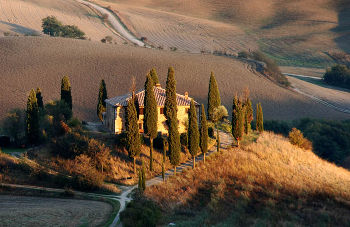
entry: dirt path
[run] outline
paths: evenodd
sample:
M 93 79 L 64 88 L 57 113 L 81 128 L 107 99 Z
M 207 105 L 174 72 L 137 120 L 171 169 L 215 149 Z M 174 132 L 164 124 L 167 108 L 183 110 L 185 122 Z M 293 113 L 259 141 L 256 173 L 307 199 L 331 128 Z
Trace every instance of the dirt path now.
M 96 4 L 83 0 L 75 0 L 78 2 L 85 5 L 93 8 L 98 11 L 103 15 L 108 15 L 108 20 L 112 27 L 121 35 L 133 43 L 139 46 L 145 46 L 145 44 L 134 36 L 134 35 L 130 33 L 120 21 L 115 14 L 104 8 Z
M 291 83 L 294 90 L 295 91 L 307 97 L 328 107 L 343 113 L 350 114 L 350 93 L 348 90 L 330 86 L 326 85 L 321 82 L 322 78 L 312 76 L 300 75 L 288 73 L 284 73 L 288 78 Z

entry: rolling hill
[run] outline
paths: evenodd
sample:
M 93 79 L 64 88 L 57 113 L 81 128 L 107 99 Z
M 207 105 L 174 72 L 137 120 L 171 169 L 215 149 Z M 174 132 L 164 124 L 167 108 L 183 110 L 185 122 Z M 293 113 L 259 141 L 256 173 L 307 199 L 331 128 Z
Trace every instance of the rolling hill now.
M 162 85 L 165 86 L 166 74 L 168 66 L 174 66 L 177 80 L 177 92 L 182 93 L 188 91 L 189 95 L 201 103 L 206 104 L 209 76 L 211 71 L 215 72 L 220 89 L 223 104 L 230 109 L 233 96 L 248 86 L 250 90 L 254 105 L 260 100 L 263 106 L 265 119 L 281 119 L 285 120 L 306 117 L 312 117 L 332 119 L 342 119 L 349 118 L 349 115 L 337 112 L 321 104 L 312 101 L 299 94 L 276 85 L 259 74 L 252 71 L 248 65 L 237 60 L 218 56 L 198 54 L 181 53 L 134 47 L 127 45 L 104 44 L 97 42 L 59 38 L 31 37 L 6 37 L 0 39 L 0 66 L 2 70 L 0 80 L 2 87 L 0 94 L 0 118 L 4 118 L 9 110 L 16 107 L 25 108 L 26 101 L 30 89 L 40 87 L 43 93 L 45 103 L 46 101 L 60 98 L 60 80 L 65 75 L 69 76 L 72 84 L 73 108 L 74 114 L 83 120 L 96 120 L 96 108 L 99 83 L 101 79 L 105 79 L 110 97 L 123 94 L 129 91 L 132 76 L 136 76 L 137 88 L 143 87 L 146 73 L 153 67 L 157 69 Z

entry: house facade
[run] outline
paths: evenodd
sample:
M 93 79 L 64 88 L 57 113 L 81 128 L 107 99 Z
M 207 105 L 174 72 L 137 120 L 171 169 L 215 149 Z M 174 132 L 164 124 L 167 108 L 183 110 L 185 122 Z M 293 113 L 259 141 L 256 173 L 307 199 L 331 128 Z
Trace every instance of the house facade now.
M 106 111 L 104 115 L 104 124 L 111 132 L 115 134 L 119 134 L 126 130 L 125 125 L 126 110 L 128 102 L 132 97 L 131 93 L 130 93 L 112 98 L 106 100 Z M 166 96 L 166 90 L 162 88 L 158 83 L 154 88 L 154 93 L 156 100 L 157 104 L 158 116 L 158 124 L 157 122 L 158 133 L 164 134 L 168 134 L 168 128 L 166 122 L 166 118 L 164 114 L 164 107 Z M 178 107 L 177 117 L 179 121 L 179 132 L 181 133 L 186 132 L 187 127 L 188 123 L 188 114 L 190 106 L 191 99 L 186 92 L 185 95 L 176 94 L 177 107 Z M 143 133 L 144 128 L 143 124 L 144 116 L 144 104 L 145 90 L 141 90 L 135 93 L 139 105 L 139 109 L 138 124 L 140 133 Z M 198 118 L 199 120 L 200 112 L 200 107 L 199 103 L 195 102 Z

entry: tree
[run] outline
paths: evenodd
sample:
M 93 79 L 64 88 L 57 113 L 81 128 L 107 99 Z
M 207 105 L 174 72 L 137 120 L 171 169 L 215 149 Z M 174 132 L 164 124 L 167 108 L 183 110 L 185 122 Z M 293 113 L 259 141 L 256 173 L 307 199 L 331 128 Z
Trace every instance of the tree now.
M 174 70 L 171 66 L 168 71 L 166 86 L 166 97 L 164 110 L 167 121 L 169 135 L 168 139 L 170 156 L 170 161 L 174 168 L 174 174 L 176 174 L 176 167 L 180 161 L 180 152 L 181 146 L 180 141 L 180 137 L 178 129 L 177 109 L 176 96 L 176 83 L 174 75 Z
M 40 88 L 37 88 L 36 92 L 36 96 L 38 105 L 39 108 L 43 108 L 43 99 L 42 94 Z
M 157 104 L 154 93 L 154 83 L 149 73 L 146 78 L 145 86 L 144 111 L 144 129 L 147 136 L 148 134 L 150 141 L 150 171 L 153 171 L 153 139 L 156 138 L 158 130 L 157 129 L 158 115 Z
M 3 121 L 2 127 L 3 127 L 5 133 L 14 139 L 14 140 L 17 146 L 23 143 L 25 138 L 25 134 L 26 128 L 25 129 L 26 122 L 25 124 L 26 118 L 26 111 L 21 109 L 13 109 L 8 113 L 6 117 Z
M 62 37 L 68 38 L 85 39 L 85 33 L 78 28 L 77 26 L 73 25 L 67 25 L 63 26 L 59 29 L 61 30 L 60 35 Z
M 253 119 L 253 112 L 252 103 L 248 96 L 248 98 L 245 101 L 244 105 L 245 109 L 245 115 L 244 128 L 245 134 L 249 134 L 251 130 L 251 123 Z
M 138 126 L 138 122 L 136 110 L 134 102 L 134 98 L 131 98 L 128 102 L 126 114 L 126 120 L 127 140 L 127 147 L 126 145 L 129 155 L 129 157 L 133 158 L 134 170 L 135 175 L 136 173 L 136 157 L 140 154 L 141 150 L 141 143 Z
M 145 191 L 146 187 L 146 183 L 145 170 L 144 163 L 142 160 L 142 165 L 140 170 L 139 171 L 139 176 L 138 187 L 139 191 L 141 194 Z
M 163 154 L 162 169 L 162 176 L 164 182 L 165 180 L 165 169 L 166 153 L 166 139 L 163 139 Z
M 61 27 L 63 26 L 61 22 L 57 20 L 57 18 L 53 16 L 49 16 L 43 19 L 42 20 L 42 28 L 43 33 L 52 36 L 57 37 L 61 35 Z
M 199 148 L 199 138 L 198 121 L 195 104 L 194 103 L 193 98 L 191 101 L 190 107 L 188 121 L 189 119 L 188 130 L 188 145 L 189 151 L 193 159 L 193 168 L 195 168 L 195 158 L 197 155 Z
M 208 126 L 205 111 L 204 106 L 202 103 L 201 110 L 201 121 L 200 126 L 201 124 L 200 133 L 200 147 L 203 154 L 203 159 L 205 164 L 205 160 L 206 154 L 208 151 Z
M 156 68 L 152 68 L 150 71 L 150 75 L 154 83 L 154 85 L 159 84 L 159 81 L 157 73 L 155 69 Z
M 208 116 L 209 120 L 213 121 L 213 115 L 215 108 L 219 107 L 221 104 L 221 100 L 217 83 L 213 72 L 211 72 L 210 80 L 209 83 L 208 102 Z
M 26 120 L 26 134 L 27 142 L 30 144 L 37 144 L 39 141 L 39 110 L 36 96 L 36 92 L 32 89 L 29 94 L 27 103 Z
M 105 100 L 108 99 L 106 85 L 104 80 L 102 80 L 100 84 L 98 99 L 97 110 L 97 115 L 98 117 L 102 122 L 103 118 L 102 113 L 105 112 L 106 112 L 106 105 Z
M 232 134 L 235 139 L 236 139 L 238 147 L 240 146 L 240 140 L 242 139 L 244 132 L 245 112 L 245 107 L 244 107 L 242 102 L 236 96 L 234 99 L 233 103 L 232 120 Z
M 214 124 L 215 123 L 217 131 L 217 152 L 221 151 L 220 150 L 220 139 L 218 125 L 220 121 L 221 121 L 228 116 L 228 112 L 226 108 L 224 106 L 220 106 L 215 109 L 212 115 L 213 119 Z
M 72 111 L 72 102 L 71 89 L 71 85 L 68 77 L 66 76 L 65 75 L 62 79 L 61 84 L 61 100 L 66 102 Z
M 261 103 L 259 103 L 257 104 L 256 115 L 256 130 L 260 133 L 262 133 L 264 131 L 263 120 L 263 112 L 262 108 Z

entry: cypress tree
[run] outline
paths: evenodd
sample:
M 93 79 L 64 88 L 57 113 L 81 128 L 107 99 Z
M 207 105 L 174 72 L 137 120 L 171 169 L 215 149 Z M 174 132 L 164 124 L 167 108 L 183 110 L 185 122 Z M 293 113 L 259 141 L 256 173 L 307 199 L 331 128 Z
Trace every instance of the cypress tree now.
M 209 120 L 213 121 L 213 114 L 215 109 L 221 105 L 221 102 L 220 95 L 217 83 L 213 72 L 211 72 L 210 80 L 209 82 L 208 101 L 208 105 L 207 109 L 208 115 Z
M 36 96 L 36 92 L 32 89 L 28 97 L 26 115 L 26 134 L 27 142 L 30 144 L 37 144 L 39 140 L 39 109 Z
M 244 132 L 245 109 L 240 101 L 239 101 L 236 96 L 234 99 L 234 108 L 232 114 L 232 134 L 235 139 L 236 139 L 238 147 L 240 146 L 240 140 L 242 139 Z
M 38 87 L 36 91 L 36 95 L 38 106 L 39 108 L 43 108 L 43 99 L 41 91 L 39 87 Z
M 142 160 L 141 172 L 142 184 L 141 182 L 142 190 L 145 191 L 146 189 L 146 184 L 145 169 L 144 163 Z
M 61 84 L 61 100 L 65 101 L 68 105 L 72 111 L 72 100 L 71 89 L 71 85 L 68 77 L 66 76 L 65 75 L 62 79 Z
M 162 176 L 164 182 L 165 180 L 165 169 L 166 153 L 166 143 L 164 138 L 163 140 L 163 154 L 162 169 Z
M 205 160 L 206 154 L 208 150 L 208 126 L 205 111 L 204 106 L 202 103 L 201 110 L 201 117 L 200 140 L 200 147 L 203 154 L 203 159 L 205 164 Z
M 170 161 L 174 168 L 174 174 L 176 174 L 176 167 L 180 161 L 180 152 L 181 146 L 180 141 L 180 137 L 178 129 L 177 109 L 176 96 L 176 83 L 174 75 L 174 70 L 171 66 L 168 71 L 166 86 L 166 97 L 164 111 L 167 121 L 169 135 L 168 139 L 170 156 Z
M 246 98 L 244 106 L 245 106 L 245 117 L 244 128 L 245 134 L 249 134 L 251 131 L 251 123 L 253 119 L 253 112 L 252 103 L 250 99 L 249 100 L 249 96 L 248 98 Z
M 153 139 L 156 138 L 158 130 L 157 129 L 158 115 L 157 104 L 154 93 L 154 83 L 150 75 L 148 73 L 145 84 L 144 113 L 144 129 L 147 136 L 148 134 L 150 141 L 150 171 L 153 171 Z
M 127 140 L 127 148 L 129 155 L 129 157 L 133 158 L 134 169 L 134 173 L 136 173 L 136 156 L 140 155 L 141 149 L 141 143 L 138 126 L 138 122 L 136 110 L 134 103 L 134 98 L 131 98 L 128 102 L 126 114 L 126 120 Z
M 259 103 L 257 104 L 256 117 L 256 130 L 260 133 L 262 133 L 264 131 L 263 120 L 263 112 L 262 108 L 261 103 Z
M 106 85 L 104 80 L 101 80 L 101 81 L 99 89 L 98 99 L 97 110 L 97 115 L 98 117 L 102 122 L 103 118 L 102 113 L 106 111 L 106 105 L 105 100 L 108 98 L 107 93 Z
M 158 76 L 156 71 L 155 68 L 152 68 L 150 71 L 150 75 L 153 81 L 154 85 L 158 84 L 159 82 Z
M 189 151 L 193 159 L 193 168 L 195 168 L 195 158 L 197 155 L 199 148 L 199 133 L 197 115 L 195 105 L 193 100 L 192 98 L 190 106 L 189 115 L 188 120 L 189 118 L 188 131 L 188 145 Z

